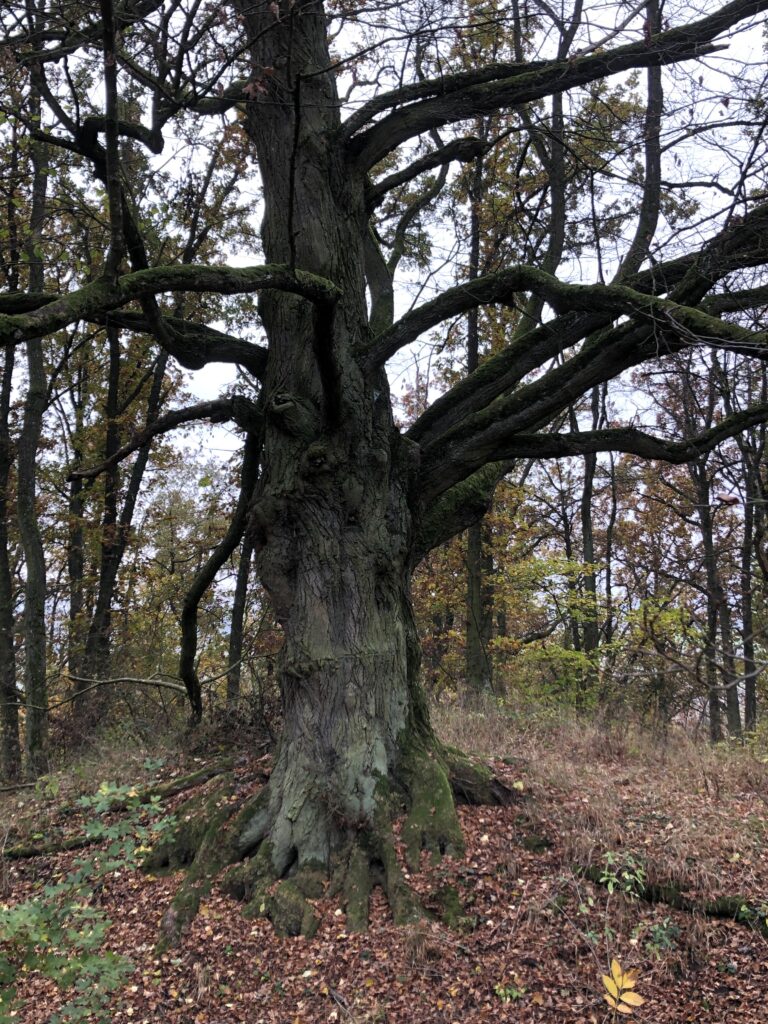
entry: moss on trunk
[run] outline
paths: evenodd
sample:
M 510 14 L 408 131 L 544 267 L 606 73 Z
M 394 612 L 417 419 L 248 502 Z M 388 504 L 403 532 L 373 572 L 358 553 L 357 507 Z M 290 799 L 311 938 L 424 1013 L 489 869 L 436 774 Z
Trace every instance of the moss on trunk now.
M 233 800 L 232 786 L 228 782 L 190 800 L 179 810 L 177 830 L 147 856 L 143 868 L 154 871 L 187 867 L 187 875 L 163 919 L 161 946 L 177 944 L 218 873 L 222 890 L 245 904 L 246 915 L 267 917 L 280 935 L 313 935 L 320 923 L 313 901 L 329 892 L 340 897 L 350 931 L 367 928 L 370 894 L 375 885 L 383 888 L 396 924 L 413 923 L 426 913 L 407 880 L 399 856 L 396 823 L 402 822 L 401 839 L 409 872 L 417 871 L 423 849 L 435 860 L 444 854 L 461 855 L 464 846 L 452 791 L 452 774 L 459 778 L 462 800 L 508 803 L 514 795 L 493 777 L 489 769 L 456 751 L 446 751 L 422 723 L 420 728 L 404 731 L 397 761 L 388 775 L 380 777 L 370 801 L 369 814 L 349 820 L 332 803 L 318 804 L 316 779 L 304 779 L 303 804 L 293 789 L 288 807 L 274 795 L 285 796 L 284 782 L 276 772 L 262 790 L 245 801 Z M 284 836 L 284 815 L 295 823 L 303 813 L 333 840 L 320 858 L 316 838 L 307 834 L 308 847 L 294 849 L 290 858 L 275 855 L 274 836 Z M 460 906 L 447 907 L 448 916 L 463 917 Z M 304 832 L 295 832 L 293 841 L 300 843 Z

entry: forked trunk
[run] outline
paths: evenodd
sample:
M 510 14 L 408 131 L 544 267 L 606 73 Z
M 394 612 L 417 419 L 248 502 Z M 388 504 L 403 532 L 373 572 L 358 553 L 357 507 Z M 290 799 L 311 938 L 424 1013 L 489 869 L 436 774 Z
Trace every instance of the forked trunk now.
M 242 836 L 242 849 L 254 850 L 262 840 L 270 850 L 271 870 L 278 879 L 294 868 L 331 872 L 348 853 L 350 839 L 367 829 L 371 838 L 394 786 L 405 783 L 407 752 L 414 740 L 425 747 L 432 739 L 417 691 L 418 648 L 409 597 L 412 486 L 415 448 L 395 430 L 385 374 L 364 372 L 364 349 L 369 337 L 362 250 L 367 226 L 363 177 L 344 161 L 332 135 L 338 127 L 338 100 L 332 75 L 316 73 L 330 64 L 320 5 L 299 3 L 278 27 L 271 14 L 250 14 L 256 66 L 285 67 L 285 79 L 271 83 L 270 101 L 254 103 L 249 129 L 258 153 L 267 199 L 263 233 L 267 261 L 293 264 L 334 281 L 343 294 L 335 310 L 318 310 L 301 298 L 277 293 L 264 294 L 259 310 L 271 344 L 265 388 L 264 468 L 250 517 L 256 567 L 286 637 L 279 667 L 285 725 L 267 799 Z M 448 832 L 456 839 L 455 817 Z
M 410 864 L 417 867 L 422 847 L 438 853 L 461 848 L 462 840 L 449 780 L 449 760 L 453 759 L 464 797 L 491 795 L 491 776 L 443 750 L 433 736 L 417 678 L 419 654 L 409 594 L 418 449 L 395 429 L 386 376 L 365 369 L 365 347 L 370 342 L 362 245 L 368 229 L 363 176 L 346 162 L 333 137 L 339 125 L 338 100 L 330 65 L 322 5 L 297 1 L 278 22 L 271 11 L 242 2 L 242 15 L 251 38 L 254 69 L 265 91 L 253 102 L 248 127 L 258 154 L 267 204 L 262 231 L 267 262 L 288 264 L 330 279 L 342 292 L 336 307 L 322 308 L 296 296 L 269 291 L 260 299 L 260 316 L 269 338 L 269 359 L 263 385 L 262 471 L 251 506 L 249 531 L 257 571 L 285 635 L 279 666 L 284 727 L 269 785 L 225 829 L 214 814 L 184 886 L 165 920 L 165 936 L 173 942 L 192 913 L 213 869 L 247 858 L 228 872 L 224 885 L 287 933 L 310 933 L 317 922 L 304 897 L 318 894 L 322 880 L 330 878 L 344 895 L 349 927 L 365 927 L 370 886 L 382 883 L 397 921 L 409 920 L 421 913 L 398 864 L 391 824 L 404 811 L 403 835 Z M 167 848 L 152 855 L 155 867 L 180 856 Z

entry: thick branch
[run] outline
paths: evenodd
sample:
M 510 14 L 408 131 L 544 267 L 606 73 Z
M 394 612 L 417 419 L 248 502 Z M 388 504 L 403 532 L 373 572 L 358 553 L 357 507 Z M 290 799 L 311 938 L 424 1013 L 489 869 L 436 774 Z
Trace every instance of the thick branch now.
M 232 363 L 243 367 L 257 379 L 261 379 L 266 368 L 267 349 L 204 325 L 191 322 L 180 317 L 160 317 L 164 329 L 162 338 L 158 339 L 177 361 L 188 369 L 197 370 L 211 362 Z M 143 333 L 152 333 L 152 326 L 147 317 L 131 312 L 109 313 L 110 321 L 121 328 Z
M 369 209 L 373 209 L 389 191 L 428 171 L 456 160 L 467 162 L 484 152 L 488 145 L 475 135 L 464 138 L 457 139 L 429 153 L 423 157 L 410 163 L 402 169 L 387 176 L 369 187 L 366 196 Z
M 479 368 L 435 401 L 408 431 L 409 436 L 423 445 L 431 443 L 462 421 L 486 408 L 517 385 L 525 375 L 601 328 L 608 328 L 613 318 L 612 313 L 568 313 L 513 339 L 507 348 L 483 362 Z M 652 267 L 623 282 L 638 291 L 657 295 L 667 291 L 673 300 L 685 304 L 697 304 L 712 315 L 736 308 L 750 308 L 761 303 L 762 296 L 757 288 L 738 293 L 743 299 L 744 307 L 724 296 L 702 297 L 720 279 L 732 271 L 764 264 L 768 258 L 768 205 L 764 204 L 749 211 L 740 225 L 730 225 L 720 232 L 701 250 Z M 605 340 L 612 345 L 627 333 L 627 324 Z M 594 356 L 598 350 L 594 347 L 589 352 Z M 521 429 L 531 429 L 533 423 Z
M 755 424 L 768 421 L 768 403 L 762 403 L 726 417 L 720 423 L 689 438 L 679 441 L 668 441 L 632 427 L 628 427 L 563 434 L 523 434 L 512 431 L 504 437 L 504 424 L 498 424 L 498 443 L 490 457 L 497 459 L 534 458 L 562 458 L 606 451 L 618 451 L 637 455 L 643 458 L 681 464 L 689 461 L 712 450 L 719 444 Z M 462 468 L 461 478 L 483 467 L 489 458 L 488 447 L 482 439 L 468 441 L 455 455 Z
M 120 137 L 133 139 L 141 143 L 151 152 L 155 154 L 162 153 L 164 146 L 164 139 L 161 132 L 147 127 L 139 123 L 128 122 L 117 118 L 115 124 L 117 133 Z M 92 116 L 84 119 L 82 126 L 83 133 L 93 132 L 95 134 L 106 131 L 106 119 L 101 116 Z
M 489 511 L 495 490 L 500 481 L 511 468 L 511 461 L 486 464 L 467 479 L 462 481 L 448 491 L 424 513 L 418 528 L 414 549 L 414 560 L 416 565 L 432 550 L 479 521 Z
M 374 341 L 369 358 L 372 367 L 378 366 L 430 328 L 445 320 L 484 304 L 495 303 L 512 306 L 521 291 L 530 291 L 544 298 L 556 312 L 574 311 L 607 313 L 614 317 L 629 316 L 654 321 L 665 329 L 669 327 L 695 332 L 699 340 L 747 346 L 755 352 L 768 341 L 768 332 L 753 333 L 739 326 L 721 321 L 706 312 L 637 291 L 625 285 L 586 285 L 566 283 L 535 267 L 519 266 L 486 276 L 448 290 L 436 298 L 407 314 L 390 329 Z
M 242 294 L 262 290 L 273 289 L 296 294 L 322 305 L 333 305 L 339 297 L 339 289 L 325 278 L 300 270 L 295 271 L 285 265 L 277 264 L 242 268 L 222 266 L 175 266 L 151 268 L 126 274 L 114 283 L 102 279 L 86 285 L 75 292 L 62 296 L 32 313 L 0 316 L 0 343 L 16 344 L 32 337 L 43 336 L 80 320 L 99 320 L 105 314 L 134 300 L 167 292 L 214 292 L 220 294 Z
M 0 314 L 15 314 L 33 311 L 38 309 L 57 300 L 59 296 L 55 294 L 40 292 L 8 292 L 0 295 Z
M 532 65 L 498 65 L 490 72 L 493 76 L 489 81 L 486 68 L 474 77 L 472 72 L 457 79 L 452 76 L 393 91 L 365 106 L 345 127 L 348 137 L 374 114 L 384 109 L 394 110 L 370 128 L 351 137 L 348 146 L 363 167 L 371 167 L 401 143 L 430 129 L 528 102 L 633 68 L 673 63 L 712 52 L 712 41 L 735 24 L 768 8 L 768 0 L 734 0 L 715 13 L 690 24 L 657 34 L 649 40 L 618 47 L 608 52 Z M 416 95 L 430 98 L 413 100 Z

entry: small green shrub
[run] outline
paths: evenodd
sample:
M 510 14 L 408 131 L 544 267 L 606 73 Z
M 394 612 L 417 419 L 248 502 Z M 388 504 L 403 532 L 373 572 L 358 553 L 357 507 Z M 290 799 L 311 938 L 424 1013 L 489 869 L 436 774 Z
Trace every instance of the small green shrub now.
M 668 915 L 659 923 L 652 925 L 648 932 L 648 938 L 645 945 L 647 951 L 659 959 L 663 953 L 671 951 L 677 948 L 681 932 L 680 928 Z
M 526 994 L 526 989 L 521 986 L 519 987 L 513 984 L 505 984 L 499 983 L 494 986 L 494 992 L 502 1003 L 506 1004 L 511 1002 L 520 1000 Z
M 603 856 L 604 866 L 600 878 L 600 883 L 606 886 L 609 892 L 620 891 L 632 899 L 637 899 L 645 889 L 646 881 L 646 872 L 643 864 L 639 859 L 628 853 L 621 855 L 608 850 Z
M 13 905 L 0 904 L 0 1024 L 15 1024 L 22 1019 L 15 984 L 21 971 L 35 971 L 53 980 L 70 997 L 59 1011 L 51 1015 L 49 1024 L 71 1024 L 94 1017 L 99 1024 L 111 1020 L 111 1016 L 101 1016 L 108 999 L 134 967 L 127 958 L 101 949 L 110 921 L 92 902 L 96 886 L 107 874 L 134 866 L 143 852 L 174 824 L 170 817 L 160 818 L 159 797 L 142 806 L 135 788 L 104 783 L 95 795 L 80 798 L 80 805 L 97 816 L 85 824 L 85 834 L 98 842 L 110 840 L 107 850 L 75 861 L 71 872 L 60 882 L 44 887 L 41 896 Z M 103 818 L 117 802 L 125 805 L 125 815 L 119 821 L 108 823 Z

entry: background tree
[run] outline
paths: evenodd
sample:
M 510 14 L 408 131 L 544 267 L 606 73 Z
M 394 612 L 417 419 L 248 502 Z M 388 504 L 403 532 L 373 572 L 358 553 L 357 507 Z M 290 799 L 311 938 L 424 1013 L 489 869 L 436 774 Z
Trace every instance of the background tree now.
M 577 283 L 561 259 L 561 212 L 576 240 L 584 205 L 555 209 L 562 194 L 552 188 L 548 243 L 528 259 L 428 295 L 395 320 L 395 272 L 407 269 L 398 247 L 408 229 L 408 207 L 399 217 L 388 259 L 373 228 L 389 193 L 450 163 L 476 158 L 484 144 L 465 129 L 502 110 L 518 114 L 514 129 L 534 139 L 538 103 L 638 69 L 713 58 L 724 36 L 767 7 L 761 0 L 735 0 L 702 17 L 688 10 L 662 29 L 654 4 L 629 14 L 617 6 L 612 29 L 579 4 L 565 14 L 530 22 L 514 5 L 493 7 L 492 19 L 538 35 L 521 59 L 462 66 L 444 42 L 465 28 L 464 10 L 453 5 L 399 4 L 386 25 L 364 7 L 328 8 L 318 0 L 212 5 L 155 4 L 122 10 L 103 0 L 98 17 L 73 9 L 8 14 L 6 39 L 45 105 L 34 140 L 76 154 L 106 202 L 107 244 L 100 277 L 57 292 L 8 295 L 0 322 L 0 343 L 30 342 L 82 321 L 153 335 L 164 350 L 192 369 L 219 360 L 245 364 L 260 383 L 257 401 L 246 406 L 246 473 L 259 464 L 248 513 L 256 568 L 284 634 L 279 666 L 284 728 L 269 785 L 227 822 L 213 816 L 185 887 L 164 922 L 172 941 L 195 910 L 209 873 L 229 862 L 250 858 L 227 877 L 231 890 L 254 897 L 284 931 L 311 931 L 315 918 L 302 896 L 317 890 L 318 879 L 330 875 L 345 898 L 350 927 L 364 926 L 371 884 L 382 882 L 398 922 L 421 913 L 396 861 L 392 820 L 405 810 L 401 834 L 412 869 L 424 847 L 438 854 L 463 845 L 454 800 L 504 800 L 510 795 L 479 766 L 441 745 L 432 730 L 419 676 L 418 640 L 411 607 L 410 578 L 420 558 L 480 518 L 511 461 L 619 452 L 683 463 L 768 416 L 760 401 L 678 440 L 629 424 L 562 430 L 579 399 L 641 363 L 667 358 L 696 345 L 723 345 L 754 358 L 765 353 L 763 331 L 718 309 L 717 293 L 727 289 L 746 312 L 762 304 L 767 207 L 748 193 L 762 158 L 761 135 L 739 167 L 732 206 L 674 231 L 673 215 L 653 240 L 643 220 L 647 196 L 660 206 L 646 166 L 632 174 L 632 145 L 594 175 L 619 182 L 640 212 L 625 240 L 622 214 L 610 242 L 614 263 L 627 263 L 612 283 Z M 122 146 L 127 138 L 157 154 L 179 125 L 221 114 L 240 119 L 254 153 L 263 192 L 262 263 L 244 267 L 167 260 L 147 194 L 133 194 Z M 502 347 L 433 401 L 406 432 L 396 429 L 385 364 L 442 324 L 489 304 L 522 311 L 521 322 Z M 180 317 L 164 295 L 257 293 L 262 345 L 206 328 L 193 309 Z M 89 102 L 72 68 L 98 48 L 103 58 L 103 102 Z M 712 123 L 690 125 L 685 114 L 670 121 L 670 132 L 705 135 Z M 203 711 L 200 688 L 193 671 L 185 675 L 195 716 Z M 237 418 L 244 404 L 222 399 L 217 415 Z M 366 77 L 376 83 L 365 97 L 358 92 L 368 42 Z M 350 113 L 345 119 L 339 84 L 348 75 Z M 747 269 L 757 276 L 749 288 L 738 276 Z M 588 202 L 616 203 L 593 190 Z M 644 121 L 632 137 L 641 146 Z

